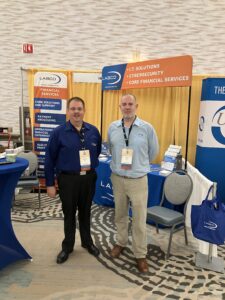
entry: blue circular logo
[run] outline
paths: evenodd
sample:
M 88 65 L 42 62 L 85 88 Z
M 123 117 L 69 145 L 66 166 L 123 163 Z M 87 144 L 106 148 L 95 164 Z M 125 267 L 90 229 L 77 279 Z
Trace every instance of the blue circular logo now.
M 217 110 L 212 119 L 212 125 L 211 130 L 214 137 L 216 141 L 220 143 L 221 144 L 225 145 L 225 106 L 224 106 Z

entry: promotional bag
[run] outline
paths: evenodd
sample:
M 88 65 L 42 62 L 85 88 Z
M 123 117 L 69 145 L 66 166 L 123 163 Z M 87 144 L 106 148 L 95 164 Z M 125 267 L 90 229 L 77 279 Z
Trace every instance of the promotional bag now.
M 191 212 L 191 222 L 193 235 L 198 239 L 214 244 L 220 245 L 224 244 L 225 238 L 225 205 L 219 200 L 216 195 L 212 200 L 208 200 L 209 194 L 212 190 L 212 186 L 209 190 L 205 200 L 199 205 L 192 205 Z

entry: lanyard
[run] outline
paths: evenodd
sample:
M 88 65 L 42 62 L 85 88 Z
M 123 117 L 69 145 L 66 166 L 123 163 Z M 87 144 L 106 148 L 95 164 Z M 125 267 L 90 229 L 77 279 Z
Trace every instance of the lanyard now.
M 127 137 L 124 124 L 124 119 L 122 119 L 121 123 L 122 121 L 122 126 L 124 137 L 125 143 L 127 148 L 129 144 L 129 138 L 133 125 L 133 124 L 136 119 L 136 115 L 129 129 L 128 136 L 129 137 Z
M 85 150 L 85 134 L 84 136 L 85 128 L 83 123 L 82 126 L 80 130 L 80 131 L 75 128 L 75 129 L 79 136 L 81 144 L 81 149 L 84 150 Z

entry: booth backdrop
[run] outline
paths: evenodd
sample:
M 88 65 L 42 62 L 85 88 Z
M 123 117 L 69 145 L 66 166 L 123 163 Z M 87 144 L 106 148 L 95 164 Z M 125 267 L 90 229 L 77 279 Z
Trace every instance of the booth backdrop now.
M 137 98 L 139 105 L 137 113 L 139 117 L 151 123 L 155 128 L 158 135 L 160 147 L 160 152 L 154 162 L 158 163 L 161 161 L 166 150 L 170 144 L 177 144 L 182 146 L 182 154 L 185 155 L 186 139 L 187 112 L 188 104 L 188 87 L 172 87 L 136 89 L 119 91 L 105 91 L 103 94 L 103 103 L 101 103 L 101 84 L 88 82 L 73 82 L 73 76 L 74 71 L 57 70 L 57 71 L 66 73 L 68 80 L 68 97 L 77 96 L 81 97 L 85 100 L 86 106 L 86 110 L 85 121 L 92 123 L 100 129 L 102 121 L 102 132 L 103 140 L 107 140 L 107 132 L 109 124 L 113 121 L 121 118 L 119 107 L 120 96 L 125 93 L 133 93 Z M 193 75 L 192 82 L 191 102 L 190 121 L 188 149 L 188 161 L 195 166 L 195 161 L 197 137 L 197 133 L 202 85 L 202 79 L 210 77 L 222 77 L 224 76 L 204 75 Z M 40 70 L 34 69 L 28 70 L 29 86 L 29 93 L 31 114 L 32 116 L 33 98 L 33 80 L 34 74 Z M 42 69 L 40 71 L 53 72 L 56 70 Z M 92 73 L 100 73 L 100 71 L 92 71 Z M 103 113 L 101 117 L 101 105 Z

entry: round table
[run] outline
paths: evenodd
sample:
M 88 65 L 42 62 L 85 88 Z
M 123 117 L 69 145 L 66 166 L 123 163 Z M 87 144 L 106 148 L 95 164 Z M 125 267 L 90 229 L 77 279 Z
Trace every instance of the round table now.
M 18 181 L 22 173 L 27 167 L 29 163 L 26 159 L 20 158 L 16 158 L 16 162 L 11 164 L 4 165 L 0 165 L 0 269 L 15 261 L 23 259 L 31 259 L 31 257 L 25 250 L 19 242 L 16 237 L 12 226 L 11 217 L 11 213 L 12 201 L 14 196 L 14 192 Z

